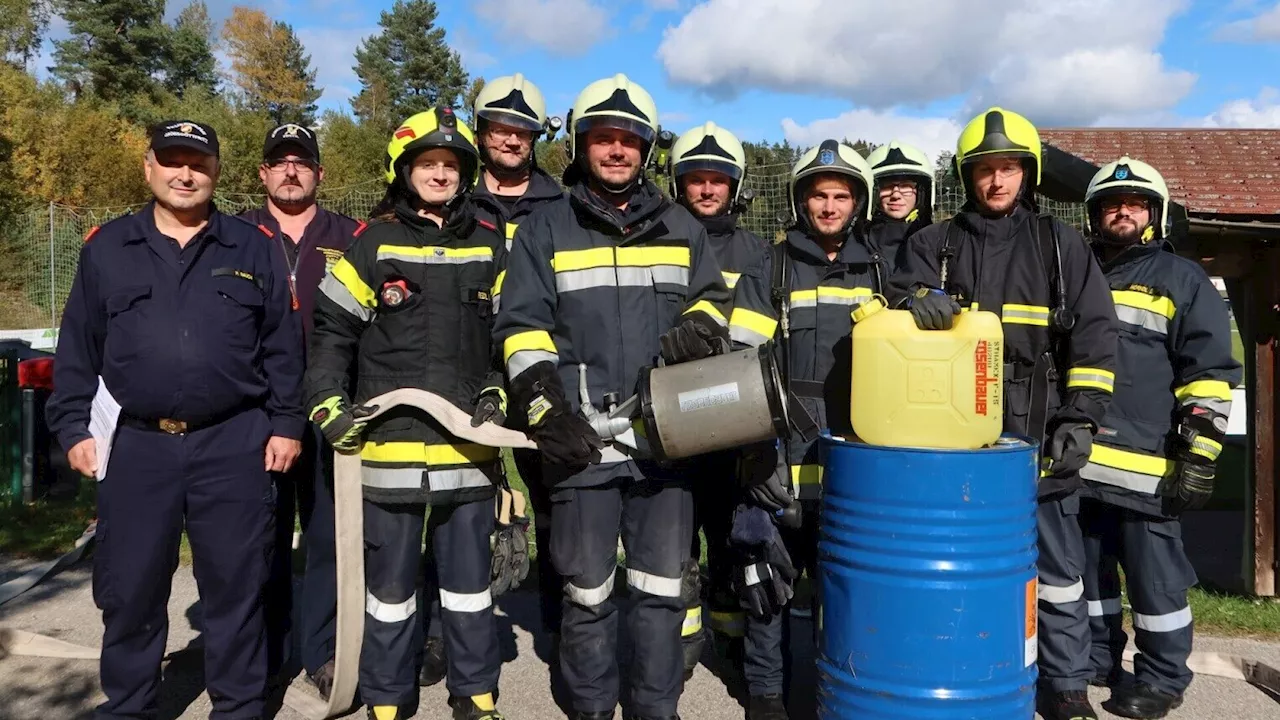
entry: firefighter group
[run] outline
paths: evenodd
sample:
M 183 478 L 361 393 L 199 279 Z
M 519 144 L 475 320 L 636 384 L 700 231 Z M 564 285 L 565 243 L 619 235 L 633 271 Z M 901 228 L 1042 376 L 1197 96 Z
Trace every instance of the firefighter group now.
M 813 429 L 850 433 L 849 403 L 850 375 L 851 311 L 877 295 L 911 314 L 921 331 L 947 331 L 960 312 L 991 311 L 1004 321 L 1004 430 L 1040 441 L 1037 711 L 1047 720 L 1096 719 L 1086 687 L 1109 687 L 1106 709 L 1125 718 L 1162 718 L 1179 706 L 1189 684 L 1193 623 L 1186 592 L 1197 581 L 1182 544 L 1179 516 L 1209 500 L 1240 365 L 1232 359 L 1228 308 L 1202 269 L 1172 250 L 1169 190 L 1156 167 L 1126 156 L 1102 166 L 1087 187 L 1085 232 L 1039 209 L 1036 192 L 1045 168 L 1038 129 L 1015 111 L 992 106 L 962 128 L 951 169 L 966 197 L 957 215 L 934 222 L 935 166 L 921 150 L 894 140 L 863 155 L 834 138 L 803 151 L 786 181 L 786 219 L 775 242 L 741 226 L 753 193 L 742 142 L 713 121 L 666 141 L 652 95 L 621 73 L 588 84 L 564 120 L 569 165 L 560 179 L 540 169 L 534 146 L 561 129 L 536 85 L 520 74 L 489 80 L 464 119 L 444 105 L 403 119 L 385 146 L 385 197 L 362 223 L 316 206 L 324 171 L 314 130 L 286 123 L 266 135 L 260 172 L 266 205 L 237 217 L 219 213 L 211 201 L 221 170 L 217 132 L 194 119 L 157 123 L 142 167 L 155 199 L 139 211 L 94 229 L 85 242 L 60 329 L 48 421 L 76 470 L 100 478 L 93 594 L 104 621 L 99 719 L 154 717 L 167 632 L 167 602 L 182 532 L 188 533 L 203 610 L 205 673 L 215 719 L 263 718 L 265 697 L 293 661 L 326 698 L 334 679 L 336 588 L 333 452 L 360 457 L 366 599 L 357 696 L 373 720 L 404 720 L 419 712 L 419 688 L 445 682 L 450 713 L 455 720 L 519 718 L 500 702 L 501 652 L 493 603 L 536 571 L 542 628 L 552 641 L 551 682 L 573 720 L 611 720 L 622 700 L 627 720 L 675 720 L 682 689 L 706 653 L 745 696 L 747 720 L 786 720 L 792 688 L 789 619 L 806 615 L 793 596 L 801 575 L 818 576 L 817 525 L 824 480 Z M 792 426 L 777 441 L 662 463 L 597 432 L 581 410 L 580 365 L 593 406 L 634 394 L 642 367 L 684 363 L 768 343 L 784 369 Z M 511 453 L 532 505 L 533 527 L 494 508 L 511 487 L 499 448 L 463 441 L 431 415 L 399 407 L 382 413 L 368 401 L 400 387 L 431 391 L 470 414 L 473 428 L 489 422 L 526 433 L 538 447 Z M 94 398 L 105 388 L 122 407 L 108 460 L 89 429 Z M 295 613 L 290 554 L 296 511 L 306 560 Z M 1138 651 L 1131 673 L 1123 669 L 1122 576 Z M 631 641 L 623 658 L 617 640 L 623 621 Z

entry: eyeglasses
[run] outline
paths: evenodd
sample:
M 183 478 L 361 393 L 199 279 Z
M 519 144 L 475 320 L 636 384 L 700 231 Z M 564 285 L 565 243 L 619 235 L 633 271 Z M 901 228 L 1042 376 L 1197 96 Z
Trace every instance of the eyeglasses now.
M 904 195 L 914 195 L 917 191 L 917 186 L 915 182 L 911 181 L 891 181 L 879 184 L 879 192 L 883 195 L 891 194 L 896 191 Z
M 1123 208 L 1132 212 L 1138 212 L 1150 209 L 1150 203 L 1148 199 L 1135 197 L 1112 197 L 1101 200 L 1101 207 L 1104 212 L 1116 212 Z
M 281 158 L 272 158 L 264 163 L 272 172 L 285 172 L 288 166 L 292 165 L 295 173 L 300 174 L 314 173 L 319 165 L 315 161 L 307 159 Z
M 532 142 L 534 132 L 527 130 L 502 126 L 495 124 L 490 124 L 486 129 L 486 133 L 494 139 L 501 140 L 512 138 L 522 142 Z

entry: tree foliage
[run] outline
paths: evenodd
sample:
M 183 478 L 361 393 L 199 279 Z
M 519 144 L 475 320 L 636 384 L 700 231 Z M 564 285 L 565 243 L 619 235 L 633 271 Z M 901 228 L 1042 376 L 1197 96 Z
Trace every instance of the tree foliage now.
M 49 0 L 0 0 L 0 52 L 5 62 L 24 70 L 37 56 L 47 28 L 50 16 Z
M 231 63 L 235 85 L 240 89 L 248 108 L 265 112 L 275 123 L 292 122 L 312 125 L 321 93 L 315 86 L 316 71 L 311 67 L 310 57 L 289 24 L 279 21 L 274 21 L 263 11 L 236 5 L 221 31 Z
M 163 22 L 165 0 L 98 0 L 91 2 L 76 0 L 58 0 L 57 9 L 68 25 L 71 37 L 55 42 L 53 75 L 64 83 L 75 98 L 88 96 L 111 101 L 124 101 L 142 95 L 153 95 L 158 85 L 155 76 L 167 56 L 169 29 Z
M 189 88 L 197 88 L 210 92 L 216 92 L 219 80 L 216 62 L 213 53 L 215 38 L 214 26 L 204 0 L 194 0 L 182 10 L 173 26 L 169 42 L 169 50 L 164 76 L 164 86 L 170 92 L 181 97 Z

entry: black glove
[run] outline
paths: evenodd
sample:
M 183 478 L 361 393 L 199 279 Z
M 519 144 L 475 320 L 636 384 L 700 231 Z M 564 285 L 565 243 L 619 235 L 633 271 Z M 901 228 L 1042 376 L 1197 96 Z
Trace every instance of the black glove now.
M 519 375 L 511 382 L 511 393 L 517 408 L 526 408 L 531 435 L 547 462 L 574 467 L 584 467 L 588 464 L 601 462 L 600 449 L 604 447 L 604 442 L 586 420 L 570 411 L 563 387 L 554 365 L 549 362 L 540 362 Z
M 740 473 L 740 481 L 747 494 L 756 505 L 771 512 L 785 509 L 792 504 L 790 468 L 775 445 L 770 444 L 744 451 Z
M 1076 421 L 1064 421 L 1056 425 L 1048 439 L 1047 448 L 1044 458 L 1050 461 L 1048 473 L 1053 476 L 1065 476 L 1079 471 L 1088 462 L 1092 446 L 1093 428 L 1087 423 Z
M 910 311 L 918 328 L 925 330 L 948 330 L 953 326 L 954 316 L 960 313 L 961 309 L 958 303 L 942 290 L 933 288 L 921 287 L 914 294 L 911 300 Z
M 505 423 L 507 399 L 506 394 L 501 387 L 486 387 L 480 391 L 479 395 L 475 402 L 476 408 L 471 419 L 471 427 L 478 427 L 485 422 L 491 422 L 500 426 Z
M 528 519 L 513 517 L 510 523 L 504 525 L 499 522 L 495 536 L 491 567 L 491 591 L 494 598 L 506 592 L 517 589 L 522 581 L 527 577 L 530 565 L 527 539 Z
M 730 545 L 739 559 L 732 582 L 741 606 L 757 619 L 763 621 L 780 612 L 794 595 L 792 584 L 799 575 L 791 560 L 780 535 L 769 514 L 761 508 L 740 504 L 735 510 L 730 539 Z
M 353 453 L 360 448 L 360 436 L 370 415 L 377 410 L 379 406 L 363 406 L 349 407 L 341 396 L 331 396 L 316 405 L 308 418 L 319 427 L 324 437 L 335 450 L 344 453 Z
M 1172 514 L 1176 516 L 1187 510 L 1195 510 L 1203 508 L 1211 499 L 1214 487 L 1215 469 L 1214 465 L 1184 460 L 1177 461 L 1173 482 L 1173 496 L 1170 503 Z
M 662 335 L 660 341 L 662 359 L 669 365 L 701 359 L 713 355 L 728 353 L 729 347 L 729 334 L 728 329 L 718 324 L 706 312 L 696 311 L 683 316 L 682 322 Z

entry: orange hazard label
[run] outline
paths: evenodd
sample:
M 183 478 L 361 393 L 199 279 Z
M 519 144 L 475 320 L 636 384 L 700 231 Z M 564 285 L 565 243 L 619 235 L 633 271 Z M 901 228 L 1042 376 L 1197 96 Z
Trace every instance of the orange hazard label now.
M 1025 639 L 1030 639 L 1036 637 L 1037 633 L 1037 621 L 1038 611 L 1037 592 L 1038 586 L 1036 577 L 1026 582 L 1025 593 Z
M 1038 579 L 1034 577 L 1025 584 L 1024 609 L 1024 667 L 1029 667 L 1038 660 Z
M 994 359 L 987 340 L 981 340 L 977 342 L 974 354 L 975 376 L 975 414 L 985 416 L 989 414 L 989 387 L 998 379 L 995 375 L 993 364 Z

